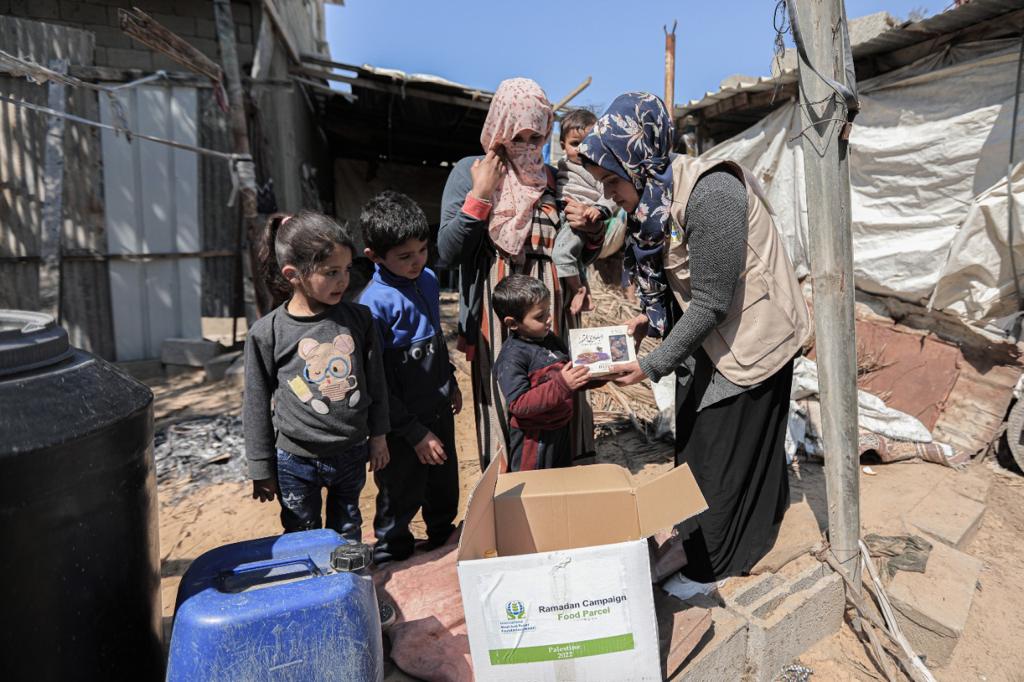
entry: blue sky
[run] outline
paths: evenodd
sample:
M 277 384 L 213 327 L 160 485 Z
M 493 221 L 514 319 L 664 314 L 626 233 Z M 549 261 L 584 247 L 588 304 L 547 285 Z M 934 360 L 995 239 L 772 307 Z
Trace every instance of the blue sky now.
M 663 95 L 664 45 L 663 25 L 678 19 L 675 96 L 677 104 L 717 89 L 721 80 L 731 74 L 768 75 L 773 51 L 774 0 L 674 0 L 632 0 L 581 2 L 522 0 L 345 0 L 344 6 L 327 4 L 327 37 L 334 60 L 438 75 L 474 87 L 492 91 L 503 78 L 524 76 L 536 79 L 555 102 L 589 75 L 594 81 L 573 103 L 602 107 L 622 92 L 641 89 Z M 952 0 L 846 0 L 847 15 L 852 18 L 884 10 L 901 20 L 915 9 L 929 16 L 950 6 Z

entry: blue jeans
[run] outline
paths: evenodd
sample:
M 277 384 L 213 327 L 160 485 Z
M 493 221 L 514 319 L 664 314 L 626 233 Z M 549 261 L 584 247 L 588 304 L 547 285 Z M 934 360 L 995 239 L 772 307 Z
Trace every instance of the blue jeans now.
M 359 507 L 359 499 L 366 480 L 366 468 L 368 460 L 368 446 L 364 443 L 331 456 L 317 458 L 299 457 L 278 448 L 277 455 L 278 488 L 281 507 L 281 520 L 285 533 L 321 528 L 321 488 L 327 488 L 326 513 L 326 526 L 349 540 L 361 541 L 362 518 Z

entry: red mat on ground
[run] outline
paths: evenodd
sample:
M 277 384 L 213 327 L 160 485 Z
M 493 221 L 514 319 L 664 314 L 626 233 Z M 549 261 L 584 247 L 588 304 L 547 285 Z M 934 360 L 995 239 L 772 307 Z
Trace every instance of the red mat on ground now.
M 415 554 L 410 559 L 385 565 L 375 572 L 374 579 L 379 595 L 392 601 L 398 613 L 398 620 L 387 632 L 391 644 L 391 659 L 406 674 L 430 682 L 468 682 L 474 680 L 463 608 L 456 569 L 456 553 L 459 534 L 455 532 L 446 546 L 428 552 Z

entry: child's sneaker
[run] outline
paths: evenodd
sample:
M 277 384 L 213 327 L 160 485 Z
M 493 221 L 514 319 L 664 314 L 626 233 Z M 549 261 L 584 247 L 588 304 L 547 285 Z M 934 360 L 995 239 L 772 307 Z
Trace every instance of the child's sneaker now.
M 397 621 L 397 611 L 389 601 L 379 600 L 379 610 L 381 626 L 382 630 L 386 630 Z

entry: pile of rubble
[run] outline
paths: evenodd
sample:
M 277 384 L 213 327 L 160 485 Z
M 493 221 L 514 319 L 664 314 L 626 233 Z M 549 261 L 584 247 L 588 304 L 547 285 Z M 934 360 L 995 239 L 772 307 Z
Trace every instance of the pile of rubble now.
M 154 439 L 154 450 L 158 485 L 162 486 L 173 482 L 180 484 L 175 487 L 175 498 L 184 497 L 197 489 L 212 484 L 247 480 L 242 424 L 240 416 L 222 415 L 213 417 L 206 417 L 175 423 L 158 432 Z

